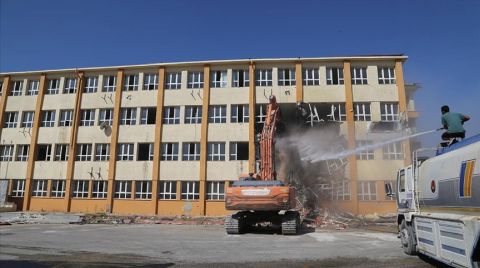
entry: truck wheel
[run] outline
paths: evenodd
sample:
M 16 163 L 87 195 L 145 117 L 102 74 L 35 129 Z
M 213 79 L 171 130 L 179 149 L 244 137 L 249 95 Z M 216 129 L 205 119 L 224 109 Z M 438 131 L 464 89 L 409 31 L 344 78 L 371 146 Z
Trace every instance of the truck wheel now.
M 416 255 L 417 251 L 416 250 L 416 240 L 414 231 L 412 226 L 408 224 L 407 224 L 405 220 L 402 220 L 402 222 L 400 225 L 400 237 L 402 245 L 402 247 L 405 253 L 409 255 Z

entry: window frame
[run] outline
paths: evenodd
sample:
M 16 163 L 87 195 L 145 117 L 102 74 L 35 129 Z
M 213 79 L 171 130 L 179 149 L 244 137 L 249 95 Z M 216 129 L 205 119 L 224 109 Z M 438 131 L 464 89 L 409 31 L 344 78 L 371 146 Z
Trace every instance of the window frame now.
M 182 72 L 167 72 L 166 76 L 165 87 L 166 90 L 177 90 L 181 89 Z
M 165 106 L 163 109 L 163 124 L 169 125 L 174 124 L 180 124 L 180 106 Z
M 73 110 L 69 109 L 62 109 L 64 110 L 60 110 L 59 125 L 59 127 L 68 127 L 73 125 Z
M 182 181 L 181 184 L 181 190 L 180 199 L 183 200 L 198 200 L 200 199 L 199 186 L 199 181 Z
M 159 186 L 158 199 L 161 200 L 176 200 L 177 198 L 177 182 L 175 181 L 161 181 L 159 182 Z
M 116 90 L 116 76 L 114 75 L 105 75 L 107 76 L 103 76 L 103 83 L 102 92 L 115 92 Z
M 377 192 L 376 181 L 359 181 L 357 193 L 358 199 L 360 201 L 377 201 Z M 373 186 L 373 192 L 372 189 L 372 184 Z
M 152 198 L 152 181 L 135 181 L 135 199 L 147 200 L 151 200 Z
M 303 68 L 302 71 L 302 75 L 303 75 L 302 79 L 304 87 L 305 86 L 316 86 L 320 85 L 320 81 L 319 68 Z
M 210 76 L 211 82 L 210 86 L 213 88 L 226 88 L 228 85 L 227 70 L 212 70 Z
M 9 94 L 9 96 L 20 96 L 22 95 L 23 87 L 23 80 L 16 80 L 11 82 L 11 88 Z
M 209 181 L 207 183 L 206 200 L 217 201 L 221 201 L 225 200 L 225 182 L 223 181 Z
M 200 156 L 201 146 L 200 142 L 183 142 L 182 145 L 182 161 L 198 161 L 200 160 Z M 194 151 L 195 152 L 191 153 L 192 146 Z
M 110 159 L 110 143 L 96 143 L 95 146 L 95 153 L 94 160 L 97 161 L 109 161 Z
M 273 82 L 273 77 L 272 70 L 271 68 L 269 69 L 256 69 L 255 72 L 255 85 L 258 86 L 272 86 Z
M 207 145 L 207 161 L 225 161 L 226 148 L 225 143 L 226 142 L 208 142 Z
M 124 82 L 123 91 L 138 91 L 139 77 L 139 75 L 137 74 L 125 74 L 124 77 Z
M 126 181 L 116 180 L 115 183 L 115 187 L 114 198 L 117 199 L 131 199 L 132 197 L 132 181 Z
M 296 85 L 296 73 L 294 68 L 280 68 L 277 70 L 278 86 L 292 86 Z
M 232 87 L 237 88 L 245 87 L 249 87 L 250 84 L 249 71 L 248 69 L 234 69 L 236 70 L 232 70 Z
M 45 95 L 52 95 L 59 94 L 59 79 L 57 78 L 53 79 L 47 79 L 47 87 L 45 91 Z
M 179 143 L 177 142 L 162 142 L 161 145 L 161 161 L 178 161 L 179 157 L 178 158 L 179 150 Z
M 24 197 L 25 191 L 25 184 L 26 180 L 24 179 L 13 179 L 12 182 L 12 189 L 11 196 L 14 197 Z
M 96 76 L 87 76 L 89 77 L 85 77 L 85 83 L 83 91 L 83 93 L 96 93 L 98 89 L 98 77 Z
M 78 144 L 77 145 L 76 157 L 75 160 L 78 161 L 91 161 L 92 159 L 92 144 L 90 143 L 80 143 Z
M 351 79 L 352 85 L 367 85 L 368 83 L 367 68 L 365 67 L 352 67 L 351 70 Z
M 34 179 L 32 185 L 32 192 L 31 196 L 34 197 L 47 197 L 48 193 L 48 180 L 42 179 Z
M 66 180 L 52 180 L 51 184 L 50 197 L 55 198 L 61 198 L 65 197 L 66 189 Z
M 31 128 L 33 127 L 34 117 L 34 111 L 23 111 L 22 114 L 22 121 L 20 126 L 23 128 Z
M 247 104 L 232 104 L 231 106 L 231 110 L 230 123 L 248 123 L 249 121 L 249 105 Z M 239 110 L 241 108 L 241 115 L 240 117 Z
M 395 68 L 394 67 L 378 66 L 377 67 L 378 79 L 378 83 L 381 85 L 392 84 L 396 84 Z
M 72 198 L 81 199 L 90 197 L 89 196 L 89 180 L 73 180 L 72 187 Z
M 213 124 L 222 123 L 226 123 L 227 115 L 227 105 L 211 105 L 207 108 L 209 108 L 208 119 L 208 123 L 215 123 Z
M 135 144 L 133 143 L 119 143 L 117 144 L 118 148 L 117 161 L 132 161 L 134 160 Z
M 354 121 L 371 121 L 371 103 L 369 102 L 363 102 L 359 103 L 354 103 Z
M 344 72 L 343 67 L 327 67 L 326 70 L 326 84 L 329 85 L 343 85 L 344 83 Z
M 108 181 L 102 180 L 93 180 L 92 194 L 92 198 L 99 199 L 106 199 L 108 195 Z
M 3 128 L 16 128 L 17 126 L 19 112 L 17 111 L 13 111 L 9 112 L 5 112 L 4 115 L 5 119 L 4 120 Z
M 69 153 L 69 144 L 55 144 L 55 148 L 54 161 L 68 161 Z
M 39 80 L 30 80 L 29 83 L 26 93 L 26 96 L 33 96 L 38 95 L 39 91 Z
M 28 161 L 29 157 L 29 149 L 30 145 L 28 144 L 17 144 L 17 149 L 16 156 L 15 160 L 20 162 L 24 162 Z
M 65 78 L 65 85 L 63 90 L 63 94 L 75 94 L 77 90 L 77 86 L 78 80 L 77 78 Z
M 121 108 L 120 123 L 120 125 L 136 125 L 137 115 L 137 108 L 127 107 L 125 108 Z
M 41 122 L 40 127 L 55 127 L 56 113 L 56 111 L 54 110 L 43 110 L 41 113 Z
M 158 90 L 158 74 L 156 73 L 144 73 L 144 81 L 143 90 L 148 91 L 154 90 Z
M 188 71 L 187 88 L 190 89 L 200 89 L 204 87 L 204 75 L 203 71 Z
M 94 126 L 96 121 L 95 114 L 95 109 L 81 109 L 81 115 L 80 122 L 80 126 Z

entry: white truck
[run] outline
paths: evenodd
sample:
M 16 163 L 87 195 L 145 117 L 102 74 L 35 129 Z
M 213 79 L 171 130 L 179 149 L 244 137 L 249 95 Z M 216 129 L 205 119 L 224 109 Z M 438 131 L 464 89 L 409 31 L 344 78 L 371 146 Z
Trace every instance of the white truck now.
M 395 195 L 392 187 L 396 188 L 397 205 L 398 209 L 397 220 L 402 247 L 405 253 L 411 255 L 419 253 L 454 267 L 480 267 L 480 134 L 443 148 L 437 149 L 436 156 L 422 161 L 418 156 L 418 150 L 413 153 L 413 164 L 397 171 L 396 187 L 388 184 L 385 186 L 387 195 L 391 196 Z

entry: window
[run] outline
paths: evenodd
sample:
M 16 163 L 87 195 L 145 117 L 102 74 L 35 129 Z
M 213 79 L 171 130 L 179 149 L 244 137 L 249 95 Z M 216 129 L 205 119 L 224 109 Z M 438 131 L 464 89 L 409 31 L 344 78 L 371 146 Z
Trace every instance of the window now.
M 224 200 L 225 196 L 225 182 L 207 182 L 207 200 Z
M 357 68 L 352 68 L 351 71 L 352 84 L 355 85 L 363 84 L 367 84 L 367 75 L 366 68 L 359 68 L 355 67 Z
M 130 199 L 131 197 L 131 185 L 132 187 L 131 181 L 115 181 L 115 193 L 114 197 L 120 199 Z
M 345 104 L 343 103 L 338 103 L 334 104 L 331 104 L 331 111 L 329 115 L 326 116 L 328 116 L 330 121 L 346 121 Z
M 144 85 L 143 90 L 158 90 L 158 75 L 156 74 L 145 74 L 144 77 Z
M 108 183 L 107 181 L 93 181 L 92 198 L 107 198 L 107 194 L 108 188 L 107 189 Z
M 176 181 L 160 181 L 159 199 L 166 200 L 175 200 L 176 198 L 176 193 L 177 185 Z
M 125 75 L 124 91 L 137 91 L 138 89 L 138 75 Z
M 87 198 L 88 196 L 89 181 L 85 180 L 76 180 L 74 181 L 73 182 L 73 193 L 72 197 L 75 198 Z
M 281 86 L 291 86 L 296 84 L 296 76 L 295 69 L 278 69 L 278 85 Z
M 200 160 L 200 143 L 183 143 L 182 147 L 183 153 L 182 161 L 196 161 Z
M 374 160 L 374 150 L 369 148 L 364 148 L 366 149 L 361 150 L 356 154 L 356 158 L 359 160 Z M 362 148 L 373 144 L 373 142 L 371 141 L 364 140 L 361 140 L 357 141 L 357 148 Z
M 178 148 L 179 144 L 177 143 L 162 143 L 161 146 L 161 160 L 164 161 L 177 161 L 178 159 Z
M 255 71 L 255 80 L 256 86 L 272 86 L 272 69 L 259 69 Z
M 51 160 L 52 150 L 52 145 L 48 144 L 39 144 L 38 146 L 37 159 L 35 160 L 40 161 L 49 161 Z
M 233 87 L 249 87 L 249 70 L 233 70 Z
M 21 96 L 22 94 L 23 81 L 12 81 L 11 89 L 9 93 L 10 93 L 9 96 Z
M 5 116 L 4 128 L 16 128 L 17 124 L 18 114 L 18 112 L 7 112 L 6 111 Z
M 24 111 L 23 114 L 21 126 L 23 128 L 31 128 L 33 126 L 34 116 L 34 112 L 32 111 Z
M 140 124 L 142 125 L 149 124 L 147 125 L 155 124 L 156 118 L 156 107 L 143 107 L 145 108 L 141 108 L 141 113 Z
M 343 85 L 344 83 L 344 77 L 343 68 L 339 67 L 335 67 L 333 68 L 326 68 L 326 73 L 327 85 Z
M 138 145 L 138 149 L 137 160 L 140 161 L 153 161 L 154 153 L 154 144 L 152 143 L 139 143 Z
M 355 121 L 371 121 L 370 103 L 355 103 L 354 106 L 354 113 Z
M 213 106 L 209 106 L 209 123 L 226 123 L 226 105 L 211 105 Z
M 120 161 L 132 161 L 134 158 L 134 144 L 130 143 L 125 143 L 123 144 L 118 144 L 118 153 L 117 160 Z
M 99 119 L 98 123 L 99 125 L 104 124 L 106 124 L 110 126 L 113 124 L 113 109 L 100 109 L 99 112 Z
M 245 104 L 246 105 L 242 104 L 238 105 L 232 105 L 231 108 L 231 123 L 245 123 L 249 122 L 249 106 Z
M 212 71 L 211 74 L 211 84 L 212 88 L 223 88 L 227 87 L 227 71 L 225 70 L 223 71 Z
M 385 200 L 389 200 L 391 201 L 396 200 L 397 192 L 397 188 L 396 181 L 386 181 L 383 183 L 388 184 L 390 184 L 392 190 L 392 194 L 394 195 L 390 196 L 385 196 Z
M 65 82 L 65 86 L 63 92 L 65 94 L 72 94 L 76 93 L 77 81 L 77 79 L 75 78 L 66 78 Z
M 225 159 L 225 143 L 212 142 L 208 142 L 207 153 L 207 160 L 210 161 L 224 161 Z
M 92 157 L 92 144 L 77 144 L 77 151 L 76 160 L 79 161 L 91 161 Z
M 376 182 L 374 181 L 368 181 L 370 182 L 361 181 L 363 182 L 359 182 L 358 189 L 358 199 L 361 201 L 372 201 L 376 200 Z
M 136 181 L 135 196 L 135 198 L 140 199 L 151 199 L 152 194 L 151 183 L 152 185 L 151 181 Z
M 165 88 L 168 89 L 180 89 L 181 87 L 181 73 L 179 72 L 175 72 L 171 73 L 167 73 L 166 78 L 166 83 Z
M 185 109 L 185 118 L 184 123 L 187 124 L 199 124 L 201 123 L 202 115 L 202 106 L 186 106 Z
M 54 180 L 52 181 L 51 190 L 51 197 L 53 197 L 60 198 L 65 196 L 66 181 L 64 180 Z
M 25 192 L 25 180 L 20 180 L 16 179 L 12 181 L 12 197 L 23 197 Z
M 86 77 L 84 92 L 87 93 L 93 93 L 97 92 L 98 84 L 98 78 L 96 77 Z
M 319 79 L 319 69 L 317 68 L 304 68 L 303 71 L 303 84 L 307 86 L 314 85 L 319 85 L 320 80 Z
M 398 112 L 399 110 L 398 103 L 380 103 L 381 119 L 383 121 L 397 121 L 399 117 Z
M 42 111 L 41 122 L 41 127 L 54 127 L 55 121 L 55 113 L 57 113 L 53 110 L 49 111 Z
M 181 194 L 181 199 L 184 200 L 195 200 L 199 199 L 199 182 L 187 181 L 182 181 Z
M 39 82 L 38 80 L 34 80 L 29 82 L 29 87 L 27 89 L 26 95 L 38 95 L 39 89 Z
M 264 111 L 264 106 L 262 105 L 257 106 L 258 109 L 256 109 L 256 115 L 255 117 L 256 123 L 262 124 L 262 128 L 265 121 L 266 117 L 266 111 Z
M 249 143 L 247 142 L 230 142 L 230 161 L 235 160 L 248 160 L 249 154 Z
M 137 109 L 135 108 L 122 108 L 121 111 L 121 116 L 120 125 L 135 125 L 136 123 L 136 113 Z
M 350 200 L 351 196 L 351 194 L 350 183 L 347 181 L 343 181 L 341 182 L 336 182 L 332 183 L 332 194 L 331 199 L 334 200 Z
M 170 107 L 164 107 L 164 112 L 163 123 L 166 124 L 179 124 L 180 122 L 180 107 L 178 106 L 172 106 Z
M 17 152 L 16 161 L 28 161 L 29 155 L 29 145 L 17 145 Z
M 52 94 L 58 94 L 59 92 L 59 79 L 50 79 L 48 80 L 47 81 L 47 88 L 45 94 L 49 95 Z
M 0 81 L 0 96 L 1 96 L 3 89 L 3 81 Z
M 95 110 L 93 109 L 88 109 L 84 110 L 81 110 L 81 115 L 80 126 L 94 126 L 95 122 Z
M 188 72 L 188 81 L 187 88 L 203 88 L 204 78 L 203 72 Z
M 43 197 L 47 196 L 47 180 L 33 180 L 33 184 L 32 195 L 34 197 Z
M 55 152 L 54 161 L 68 161 L 68 157 L 69 145 L 67 144 L 56 144 L 55 147 Z
M 403 147 L 401 142 L 396 142 L 398 143 L 392 143 L 387 145 L 383 147 L 383 159 L 388 160 L 400 160 L 404 159 Z
M 393 67 L 378 67 L 378 83 L 381 84 L 395 84 L 396 82 L 395 75 L 395 71 Z
M 104 76 L 102 92 L 114 92 L 116 88 L 116 76 Z
M 12 161 L 13 149 L 13 145 L 0 145 L 0 162 Z
M 95 147 L 95 161 L 109 161 L 110 151 L 110 144 L 96 144 Z
M 73 110 L 60 110 L 60 114 L 59 125 L 60 127 L 71 126 L 72 126 L 73 120 Z

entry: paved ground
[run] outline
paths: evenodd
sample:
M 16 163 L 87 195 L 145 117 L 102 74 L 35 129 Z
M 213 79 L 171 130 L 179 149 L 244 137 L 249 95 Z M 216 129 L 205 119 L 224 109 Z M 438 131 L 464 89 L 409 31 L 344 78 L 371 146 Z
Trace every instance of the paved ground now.
M 433 267 L 416 257 L 410 257 L 403 253 L 395 234 L 363 231 L 322 232 L 310 230 L 296 236 L 286 236 L 265 232 L 260 232 L 241 235 L 226 235 L 222 226 L 188 225 L 63 225 L 43 224 L 41 225 L 18 225 L 0 226 L 0 267 L 7 267 L 73 267 L 105 267 L 122 266 L 145 267 L 149 266 L 162 267 L 276 267 Z

